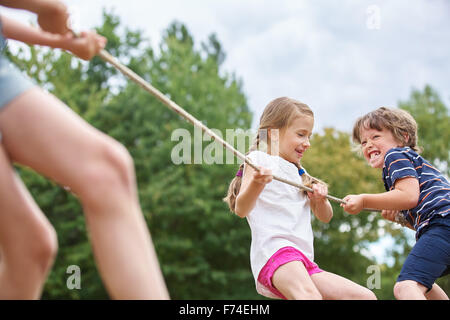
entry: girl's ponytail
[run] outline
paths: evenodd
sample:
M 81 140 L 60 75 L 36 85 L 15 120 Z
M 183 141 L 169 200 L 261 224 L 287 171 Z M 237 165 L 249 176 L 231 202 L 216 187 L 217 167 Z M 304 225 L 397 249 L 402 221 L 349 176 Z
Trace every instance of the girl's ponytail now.
M 327 185 L 326 183 L 312 176 L 305 172 L 304 171 L 302 168 L 301 170 L 305 173 L 301 174 L 302 182 L 302 184 L 307 187 L 311 189 L 314 184 L 320 184 Z
M 231 182 L 228 189 L 227 196 L 222 200 L 227 203 L 229 207 L 231 212 L 235 213 L 236 199 L 239 193 L 241 186 L 244 168 L 244 163 L 242 163 L 239 168 L 239 169 L 234 178 Z M 260 142 L 260 134 L 261 130 L 258 130 L 258 133 L 252 146 L 246 155 L 253 151 L 258 150 Z
M 227 196 L 223 199 L 228 205 L 230 209 L 231 212 L 235 213 L 236 201 L 236 199 L 239 193 L 241 187 L 243 171 L 244 167 L 244 163 L 243 162 L 240 166 L 238 171 L 236 175 L 229 185 Z

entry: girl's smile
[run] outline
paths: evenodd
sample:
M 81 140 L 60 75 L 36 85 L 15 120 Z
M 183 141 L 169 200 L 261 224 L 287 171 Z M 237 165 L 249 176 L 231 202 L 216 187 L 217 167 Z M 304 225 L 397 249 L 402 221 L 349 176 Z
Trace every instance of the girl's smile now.
M 314 119 L 309 116 L 302 116 L 296 118 L 288 127 L 281 130 L 280 131 L 279 148 L 280 156 L 286 160 L 293 163 L 298 164 L 303 156 L 305 151 L 310 147 L 310 139 L 312 132 L 314 123 Z

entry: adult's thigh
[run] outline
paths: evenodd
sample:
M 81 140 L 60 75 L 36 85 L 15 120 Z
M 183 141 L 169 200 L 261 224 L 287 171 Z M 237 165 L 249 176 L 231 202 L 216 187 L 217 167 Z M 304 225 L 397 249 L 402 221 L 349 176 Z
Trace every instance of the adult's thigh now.
M 36 87 L 27 91 L 12 101 L 0 114 L 0 126 L 3 136 L 3 144 L 12 161 L 28 166 L 58 183 L 70 187 L 74 192 L 82 190 L 86 183 L 84 177 L 85 169 L 89 164 L 92 174 L 96 173 L 96 168 L 102 168 L 102 161 L 108 157 L 113 162 L 121 158 L 127 160 L 121 161 L 131 167 L 132 162 L 125 149 L 121 145 L 86 122 L 57 98 L 39 88 Z

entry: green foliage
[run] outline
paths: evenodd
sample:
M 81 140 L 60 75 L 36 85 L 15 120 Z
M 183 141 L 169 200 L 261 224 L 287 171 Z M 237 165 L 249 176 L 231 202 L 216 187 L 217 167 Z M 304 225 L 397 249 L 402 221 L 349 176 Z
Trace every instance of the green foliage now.
M 411 113 L 418 124 L 419 145 L 423 148 L 422 156 L 435 164 L 439 168 L 444 168 L 448 177 L 450 173 L 450 110 L 443 102 L 436 91 L 427 84 L 422 91 L 418 90 L 413 90 L 409 99 L 410 100 L 399 102 L 399 107 Z
M 247 289 L 246 298 L 254 297 L 253 285 L 248 263 L 249 232 L 246 224 L 230 214 L 221 200 L 226 192 L 227 182 L 234 169 L 230 167 L 185 164 L 177 166 L 172 163 L 171 151 L 175 144 L 171 139 L 172 132 L 179 128 L 187 128 L 194 137 L 192 125 L 186 122 L 136 85 L 130 84 L 109 102 L 98 114 L 94 121 L 97 126 L 124 144 L 131 153 L 135 161 L 140 194 L 141 205 L 148 222 L 172 298 L 178 299 L 199 298 L 211 298 L 214 291 L 214 298 L 242 297 L 243 291 L 235 292 L 234 285 Z M 246 127 L 250 125 L 251 116 L 239 84 L 233 77 L 219 75 L 219 69 L 215 58 L 196 51 L 193 46 L 193 40 L 183 25 L 175 23 L 168 28 L 162 41 L 160 57 L 143 56 L 141 62 L 133 66 L 163 92 L 199 119 L 206 119 L 209 126 L 224 132 L 229 125 L 236 126 L 243 120 Z M 211 52 L 216 52 L 207 44 L 203 44 Z M 240 119 L 232 123 L 231 119 Z
M 132 155 L 135 162 L 140 201 L 171 296 L 175 299 L 258 299 L 249 263 L 250 231 L 246 221 L 231 214 L 222 200 L 238 165 L 174 164 L 171 158 L 172 149 L 179 142 L 170 140 L 175 129 L 184 128 L 194 137 L 194 130 L 192 126 L 139 87 L 123 78 L 117 71 L 97 57 L 89 62 L 82 62 L 65 53 L 36 48 L 9 57 L 41 85 L 56 95 L 91 124 L 123 143 Z M 108 38 L 107 50 L 209 127 L 217 129 L 224 134 L 226 129 L 250 128 L 252 117 L 240 81 L 235 75 L 220 69 L 226 56 L 216 35 L 212 35 L 198 49 L 186 26 L 175 21 L 165 30 L 157 55 L 141 32 L 121 29 L 119 18 L 105 12 L 103 24 L 97 31 Z M 80 203 L 70 192 L 41 177 L 27 168 L 18 167 L 20 175 L 36 200 L 57 230 L 59 243 L 59 252 L 53 269 L 46 284 L 43 297 L 47 299 L 108 299 L 95 265 Z M 404 234 L 391 224 L 383 221 L 377 213 L 364 212 L 356 216 L 347 215 L 338 205 L 333 204 L 334 217 L 328 225 L 313 219 L 316 259 L 321 268 L 346 277 L 365 286 L 368 275 L 365 269 L 376 262 L 363 255 L 369 243 L 376 242 L 384 231 L 393 234 L 402 248 L 407 244 Z M 380 173 L 370 169 L 361 157 L 352 151 L 349 135 L 330 128 L 313 136 L 311 148 L 306 155 L 303 164 L 311 174 L 325 180 L 329 186 L 330 193 L 341 198 L 350 193 L 383 192 Z M 404 257 L 403 251 L 393 249 L 391 254 L 397 258 L 394 267 L 382 266 L 382 289 L 375 291 L 379 298 L 392 299 L 392 288 Z M 70 290 L 66 288 L 67 268 L 70 264 L 81 267 L 81 290 Z M 443 159 L 441 145 L 437 143 L 431 154 L 433 159 Z M 203 142 L 203 151 L 212 142 Z

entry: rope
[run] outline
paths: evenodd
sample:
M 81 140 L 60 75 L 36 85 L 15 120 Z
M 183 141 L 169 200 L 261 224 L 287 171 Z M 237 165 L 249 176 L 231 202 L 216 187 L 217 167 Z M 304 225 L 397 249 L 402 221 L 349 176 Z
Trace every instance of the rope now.
M 98 54 L 100 58 L 114 66 L 118 70 L 127 77 L 139 85 L 145 90 L 151 94 L 169 108 L 180 115 L 195 126 L 199 128 L 224 147 L 233 153 L 237 157 L 241 159 L 255 170 L 259 172 L 260 170 L 256 165 L 251 162 L 251 160 L 232 146 L 194 117 L 146 81 L 130 69 L 122 64 L 114 57 L 105 50 L 101 50 L 99 54 Z M 296 183 L 277 176 L 273 174 L 273 179 L 310 192 L 314 192 L 312 189 L 301 184 Z M 345 204 L 343 200 L 327 194 L 327 198 L 332 201 Z

